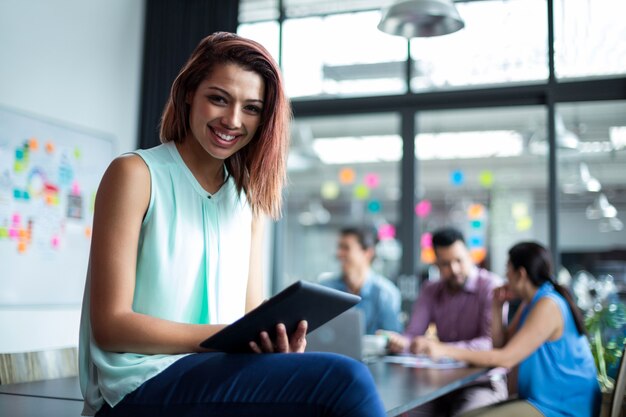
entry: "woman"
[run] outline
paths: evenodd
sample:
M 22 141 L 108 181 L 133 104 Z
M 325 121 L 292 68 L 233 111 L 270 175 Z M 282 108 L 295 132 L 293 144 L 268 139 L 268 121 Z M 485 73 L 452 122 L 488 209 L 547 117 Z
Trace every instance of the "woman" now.
M 367 367 L 355 361 L 333 354 L 291 354 L 305 351 L 306 322 L 301 322 L 294 334 L 289 338 L 282 323 L 277 325 L 277 337 L 272 341 L 264 331 L 258 344 L 251 341 L 252 351 L 265 354 L 232 355 L 202 350 L 199 343 L 262 302 L 262 215 L 279 217 L 291 110 L 284 92 L 280 72 L 267 51 L 255 42 L 227 33 L 216 33 L 202 40 L 173 84 L 161 123 L 162 145 L 122 156 L 113 161 L 104 175 L 96 197 L 92 245 L 81 322 L 80 349 L 80 377 L 87 415 L 110 416 L 196 416 L 270 416 L 291 415 L 382 416 L 384 411 Z
M 519 364 L 518 382 L 519 400 L 510 401 L 475 410 L 463 416 L 595 416 L 599 413 L 600 394 L 595 365 L 586 336 L 583 318 L 566 289 L 555 283 L 552 278 L 550 254 L 543 246 L 533 242 L 525 242 L 514 245 L 509 251 L 507 270 L 508 284 L 494 291 L 493 307 L 492 334 L 494 350 L 488 351 L 470 351 L 430 341 L 423 351 L 435 358 L 448 357 L 480 366 L 510 368 Z M 522 303 L 508 328 L 504 330 L 502 322 L 502 303 L 516 297 L 522 298 Z

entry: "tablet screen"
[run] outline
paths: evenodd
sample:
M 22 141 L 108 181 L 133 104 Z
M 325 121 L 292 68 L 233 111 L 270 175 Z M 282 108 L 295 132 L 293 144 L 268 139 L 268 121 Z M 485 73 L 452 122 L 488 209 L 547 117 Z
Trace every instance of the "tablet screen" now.
M 277 333 L 275 328 L 278 323 L 283 323 L 287 330 L 288 336 L 294 333 L 300 320 L 306 320 L 308 324 L 308 332 L 313 331 L 321 325 L 357 304 L 362 299 L 358 296 L 310 282 L 298 281 L 285 289 L 233 323 L 207 339 L 201 343 L 201 347 L 232 353 L 245 353 L 252 352 L 249 346 L 250 341 L 259 342 L 259 334 L 263 331 L 267 331 L 273 341 Z

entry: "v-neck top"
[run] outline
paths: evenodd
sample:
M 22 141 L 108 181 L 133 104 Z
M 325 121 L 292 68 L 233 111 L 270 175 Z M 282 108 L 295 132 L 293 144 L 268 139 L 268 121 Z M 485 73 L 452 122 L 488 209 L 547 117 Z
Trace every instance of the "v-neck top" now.
M 136 281 L 132 308 L 136 312 L 176 322 L 195 324 L 229 324 L 245 314 L 245 298 L 250 256 L 252 214 L 244 192 L 238 193 L 233 178 L 226 175 L 227 180 L 217 192 L 212 194 L 204 190 L 182 159 L 174 143 L 169 142 L 150 149 L 134 151 L 145 161 L 150 173 L 150 202 L 141 227 L 137 250 Z M 100 349 L 92 338 L 89 314 L 89 275 L 88 271 L 81 321 L 79 353 L 81 387 L 85 401 L 84 415 L 92 415 L 106 402 L 113 407 L 126 395 L 185 355 L 150 355 L 110 352 Z

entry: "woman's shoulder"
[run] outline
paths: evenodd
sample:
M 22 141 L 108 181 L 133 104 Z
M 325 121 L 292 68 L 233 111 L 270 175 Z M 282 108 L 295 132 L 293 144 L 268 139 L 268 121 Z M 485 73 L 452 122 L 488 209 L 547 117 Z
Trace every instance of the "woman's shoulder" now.
M 136 180 L 149 179 L 149 170 L 143 158 L 134 153 L 128 153 L 116 157 L 110 164 L 105 173 L 105 177 L 110 176 L 118 178 L 123 178 L 127 180 Z

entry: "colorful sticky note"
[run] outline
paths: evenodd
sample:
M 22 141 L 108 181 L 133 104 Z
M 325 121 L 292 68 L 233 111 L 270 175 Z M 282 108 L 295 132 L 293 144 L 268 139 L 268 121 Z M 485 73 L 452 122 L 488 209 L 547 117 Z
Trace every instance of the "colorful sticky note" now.
M 367 207 L 368 211 L 372 213 L 377 213 L 381 211 L 382 206 L 379 200 L 372 200 L 368 202 Z
M 468 215 L 469 219 L 478 219 L 482 218 L 485 213 L 485 208 L 482 204 L 476 203 L 475 204 L 471 204 L 468 208 Z
M 31 137 L 28 141 L 28 146 L 29 150 L 36 151 L 39 149 L 39 142 L 37 138 L 33 137 Z
M 415 212 L 418 217 L 422 218 L 427 217 L 430 213 L 432 209 L 432 204 L 430 200 L 423 200 L 416 204 L 415 208 Z
M 517 219 L 516 220 L 516 230 L 521 232 L 530 230 L 532 226 L 533 222 L 531 217 L 529 216 L 524 216 Z
M 517 202 L 512 204 L 511 209 L 511 213 L 514 219 L 516 219 L 523 218 L 528 216 L 528 204 L 524 202 Z
M 355 198 L 362 200 L 368 198 L 370 194 L 370 191 L 368 187 L 362 184 L 358 185 L 354 188 L 354 194 Z
M 428 248 L 432 248 L 432 233 L 428 232 L 424 233 L 423 233 L 420 239 L 420 244 L 421 248 L 425 249 Z
M 22 254 L 26 252 L 27 248 L 27 243 L 23 241 L 19 241 L 17 245 L 17 249 L 18 253 Z
M 45 151 L 50 154 L 54 152 L 55 150 L 55 146 L 53 142 L 48 141 L 45 145 Z
M 450 180 L 452 185 L 459 186 L 463 184 L 464 180 L 464 176 L 463 172 L 459 170 L 456 170 L 451 172 L 450 176 Z
M 326 181 L 321 185 L 320 192 L 322 198 L 329 200 L 334 200 L 339 197 L 340 192 L 340 188 L 338 184 L 334 181 Z
M 340 170 L 339 175 L 339 180 L 341 184 L 347 185 L 351 184 L 355 181 L 356 175 L 354 170 L 350 168 L 344 168 Z
M 435 262 L 436 258 L 434 250 L 431 246 L 427 248 L 423 248 L 422 247 L 420 259 L 421 257 L 421 262 L 425 264 L 431 264 Z
M 470 255 L 474 263 L 478 264 L 482 262 L 486 257 L 487 252 L 485 248 L 471 248 L 470 251 Z
M 396 234 L 396 230 L 394 225 L 388 224 L 383 224 L 378 227 L 378 236 L 379 240 L 383 240 L 394 239 Z
M 74 150 L 74 156 L 77 160 L 81 158 L 81 151 L 79 147 L 75 147 Z
M 471 223 L 470 224 L 471 228 L 478 229 L 482 227 L 483 223 L 482 224 L 481 220 L 473 220 L 469 222 Z
M 369 173 L 365 175 L 364 180 L 365 185 L 370 188 L 375 188 L 379 186 L 380 182 L 380 178 L 378 174 L 374 173 Z
M 60 238 L 57 236 L 53 236 L 51 239 L 50 244 L 51 242 L 51 247 L 55 249 L 58 249 L 60 245 Z
M 75 181 L 72 183 L 71 194 L 74 195 L 80 195 L 80 187 L 77 181 Z
M 480 172 L 479 177 L 479 183 L 482 187 L 487 188 L 491 188 L 493 184 L 494 180 L 493 172 L 489 170 L 484 170 Z

